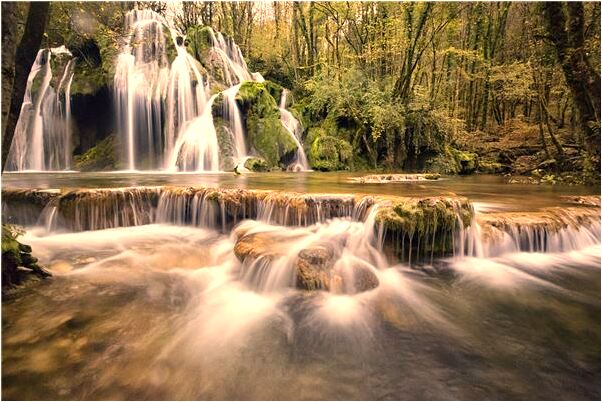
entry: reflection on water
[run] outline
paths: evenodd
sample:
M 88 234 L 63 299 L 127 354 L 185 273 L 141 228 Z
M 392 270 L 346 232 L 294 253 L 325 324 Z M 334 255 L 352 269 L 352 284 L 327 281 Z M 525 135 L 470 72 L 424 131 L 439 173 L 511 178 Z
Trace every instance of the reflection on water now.
M 170 185 L 187 186 L 205 186 L 227 188 L 265 189 L 320 193 L 356 193 L 385 194 L 401 196 L 440 196 L 454 194 L 468 197 L 473 202 L 495 203 L 499 207 L 524 211 L 549 206 L 559 206 L 562 202 L 561 195 L 599 195 L 601 188 L 578 186 L 558 186 L 515 184 L 505 184 L 505 178 L 498 176 L 476 175 L 470 176 L 452 176 L 430 181 L 373 184 L 355 183 L 352 178 L 362 176 L 361 172 L 309 172 L 251 173 L 238 176 L 232 173 L 183 173 L 177 174 L 158 172 L 121 172 L 87 173 L 70 172 L 60 173 L 34 172 L 30 173 L 2 173 L 3 188 L 87 188 Z
M 377 289 L 352 295 L 300 291 L 285 287 L 273 292 L 259 292 L 240 279 L 241 264 L 233 254 L 234 238 L 211 230 L 162 224 L 79 233 L 50 234 L 31 227 L 22 241 L 32 245 L 39 259 L 56 273 L 53 278 L 16 291 L 4 299 L 2 330 L 2 383 L 4 399 L 586 399 L 600 399 L 600 245 L 563 254 L 513 253 L 490 259 L 471 258 L 438 262 L 435 266 L 416 271 L 403 266 L 379 266 Z M 321 230 L 333 230 L 342 222 L 334 220 Z

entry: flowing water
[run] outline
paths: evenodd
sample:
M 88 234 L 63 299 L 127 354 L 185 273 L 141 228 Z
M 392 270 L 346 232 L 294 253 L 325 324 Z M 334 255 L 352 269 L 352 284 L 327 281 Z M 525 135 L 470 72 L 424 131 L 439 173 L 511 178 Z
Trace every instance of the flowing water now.
M 186 50 L 183 36 L 168 27 L 166 21 L 159 15 L 149 10 L 135 10 L 126 15 L 125 27 L 128 33 L 117 61 L 114 83 L 117 128 L 123 144 L 125 166 L 128 171 L 162 169 L 169 171 L 190 171 L 203 172 L 220 170 L 220 152 L 213 120 L 212 108 L 216 95 L 211 96 L 210 77 L 201 75 L 200 64 Z M 235 159 L 242 160 L 247 154 L 242 117 L 235 98 L 243 81 L 250 80 L 264 81 L 260 75 L 250 73 L 239 48 L 232 39 L 224 37 L 221 33 L 210 30 L 213 47 L 209 50 L 215 53 L 221 61 L 225 83 L 230 87 L 223 91 L 223 115 L 233 136 Z M 176 49 L 176 58 L 169 64 L 167 50 L 170 45 Z
M 438 181 L 365 185 L 352 180 L 357 174 L 286 173 L 258 175 L 175 175 L 128 174 L 3 175 L 3 208 L 4 220 L 11 214 L 22 220 L 35 215 L 21 241 L 32 246 L 35 254 L 54 274 L 53 278 L 14 290 L 3 298 L 2 377 L 3 397 L 11 399 L 551 399 L 600 399 L 600 217 L 593 197 L 600 189 L 505 185 L 493 177 L 442 179 Z M 382 250 L 387 238 L 378 228 L 375 217 L 391 196 L 429 196 L 453 193 L 473 200 L 475 214 L 471 226 L 455 228 L 456 254 L 411 263 L 400 262 Z M 326 289 L 310 291 L 299 288 L 298 270 L 303 261 L 319 261 L 324 256 L 332 262 L 333 278 Z M 9 188 L 62 188 L 61 195 L 55 191 L 26 192 L 17 204 Z M 281 186 L 289 193 L 264 191 Z M 574 206 L 576 198 L 593 205 Z
M 306 170 L 310 170 L 310 166 L 303 147 L 301 140 L 302 128 L 299 121 L 286 109 L 288 91 L 284 88 L 282 91 L 279 107 L 282 123 L 284 127 L 297 146 L 297 151 L 296 158 L 292 165 L 292 171 Z
M 41 49 L 38 53 L 27 80 L 26 89 L 12 144 L 9 151 L 6 170 L 10 171 L 45 170 L 49 171 L 68 170 L 71 166 L 72 143 L 71 136 L 71 101 L 70 90 L 73 77 L 73 60 L 70 52 L 64 46 L 57 48 Z M 55 63 L 58 71 L 53 71 L 51 64 L 52 57 L 57 59 Z

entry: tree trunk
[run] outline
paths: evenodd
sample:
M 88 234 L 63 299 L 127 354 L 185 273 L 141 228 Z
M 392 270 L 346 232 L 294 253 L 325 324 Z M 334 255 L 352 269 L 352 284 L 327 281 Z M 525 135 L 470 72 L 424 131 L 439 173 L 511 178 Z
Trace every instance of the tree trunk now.
M 600 76 L 588 62 L 584 44 L 583 21 L 583 3 L 569 3 L 567 7 L 569 18 L 567 30 L 567 18 L 563 4 L 558 2 L 547 2 L 543 4 L 549 36 L 555 47 L 557 56 L 561 64 L 566 81 L 571 91 L 574 105 L 578 113 L 579 124 L 584 136 L 585 142 L 589 150 L 596 155 L 600 156 L 600 123 L 598 114 L 600 110 Z
M 2 170 L 4 170 L 20 112 L 29 73 L 34 62 L 42 41 L 50 6 L 50 2 L 31 2 L 23 35 L 21 40 L 17 48 L 15 58 L 15 72 L 9 111 L 2 140 Z

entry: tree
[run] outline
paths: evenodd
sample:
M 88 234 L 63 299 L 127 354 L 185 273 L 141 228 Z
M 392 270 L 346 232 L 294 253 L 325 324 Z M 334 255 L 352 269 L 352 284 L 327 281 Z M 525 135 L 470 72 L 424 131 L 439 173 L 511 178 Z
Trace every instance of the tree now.
M 588 59 L 585 46 L 584 23 L 584 13 L 583 2 L 570 2 L 566 5 L 559 2 L 547 2 L 543 4 L 549 38 L 553 43 L 567 83 L 571 91 L 574 104 L 578 112 L 580 126 L 588 149 L 596 155 L 600 156 L 600 74 L 593 69 Z
M 4 170 L 20 112 L 26 88 L 27 80 L 29 73 L 34 62 L 43 37 L 49 12 L 50 2 L 31 2 L 28 13 L 24 31 L 16 51 L 15 60 L 15 72 L 10 105 L 5 128 L 2 139 L 2 170 Z

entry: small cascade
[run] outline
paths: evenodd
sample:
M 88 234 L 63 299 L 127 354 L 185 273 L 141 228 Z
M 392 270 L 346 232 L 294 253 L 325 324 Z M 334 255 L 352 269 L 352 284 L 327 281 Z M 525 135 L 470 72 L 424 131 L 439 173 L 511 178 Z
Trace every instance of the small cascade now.
M 217 134 L 213 122 L 212 109 L 214 101 L 217 95 L 213 95 L 206 104 L 202 114 L 183 126 L 180 134 L 170 158 L 169 165 L 173 170 L 188 171 L 219 171 L 219 147 L 217 139 Z
M 303 147 L 300 141 L 301 139 L 302 128 L 298 120 L 293 116 L 291 112 L 286 109 L 287 96 L 288 92 L 285 88 L 282 91 L 279 107 L 281 116 L 281 121 L 283 126 L 289 134 L 297 146 L 297 153 L 295 162 L 292 165 L 292 170 L 296 171 L 301 170 L 310 170 L 309 164 Z
M 240 88 L 241 84 L 239 83 L 222 92 L 225 101 L 221 103 L 223 108 L 222 115 L 229 123 L 229 131 L 233 137 L 234 151 L 234 157 L 237 162 L 241 161 L 247 154 L 244 131 L 241 114 L 235 98 Z
M 566 208 L 547 208 L 539 212 L 525 213 L 504 213 L 476 214 L 474 222 L 470 229 L 463 233 L 465 248 L 460 254 L 482 258 L 494 257 L 505 254 L 521 252 L 559 253 L 573 250 L 577 250 L 600 244 L 600 207 L 588 208 L 564 207 Z
M 600 245 L 600 207 L 593 205 L 559 208 L 550 208 L 528 213 L 510 213 L 482 212 L 463 197 L 425 197 L 421 198 L 357 196 L 341 194 L 309 194 L 255 190 L 190 187 L 135 187 L 115 189 L 85 189 L 61 193 L 57 190 L 3 190 L 3 221 L 17 224 L 46 226 L 50 231 L 59 230 L 84 231 L 158 223 L 195 226 L 227 233 L 245 220 L 255 220 L 263 225 L 308 228 L 334 221 L 361 222 L 373 229 L 363 237 L 385 256 L 413 265 L 421 265 L 442 258 L 453 256 L 457 259 L 468 257 L 488 258 L 520 252 L 539 253 L 560 253 Z
M 352 294 L 372 289 L 378 286 L 377 270 L 387 266 L 387 261 L 377 248 L 377 243 L 374 234 L 374 220 L 379 204 L 375 204 L 369 207 L 370 211 L 365 222 L 354 221 L 350 216 L 331 219 L 307 227 L 284 230 L 280 227 L 267 224 L 262 221 L 247 221 L 237 226 L 234 231 L 236 241 L 234 252 L 242 264 L 239 275 L 244 283 L 261 292 L 274 292 L 290 286 L 308 290 L 324 290 L 340 294 Z
M 40 49 L 28 77 L 25 93 L 13 140 L 10 147 L 7 165 L 7 171 L 16 171 L 33 170 L 42 171 L 65 170 L 71 167 L 71 150 L 72 146 L 71 131 L 71 99 L 70 92 L 74 71 L 74 61 L 71 53 L 62 45 L 58 48 Z M 60 74 L 55 77 L 52 68 L 52 63 L 59 66 Z M 51 61 L 54 55 L 57 61 Z
M 250 81 L 254 79 L 253 75 L 249 71 L 240 49 L 233 39 L 225 36 L 222 33 L 209 30 L 213 46 L 212 51 L 216 53 L 221 60 L 224 67 L 224 72 L 226 84 L 231 87 L 231 86 L 242 83 L 244 81 Z M 258 78 L 264 79 L 259 74 Z

